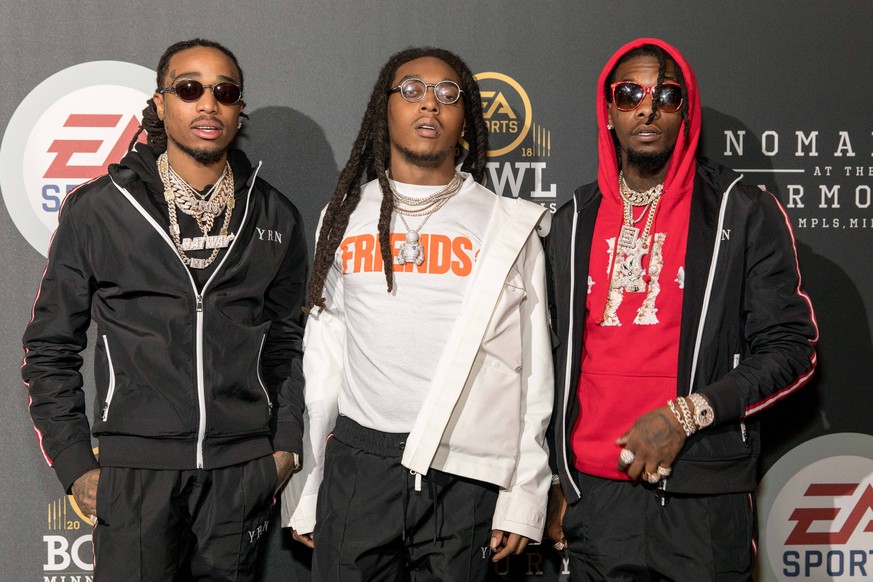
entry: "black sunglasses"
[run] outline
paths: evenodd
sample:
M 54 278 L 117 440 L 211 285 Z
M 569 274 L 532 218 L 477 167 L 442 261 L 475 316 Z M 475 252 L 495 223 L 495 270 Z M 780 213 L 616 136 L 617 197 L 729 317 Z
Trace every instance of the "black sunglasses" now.
M 651 94 L 653 102 L 657 103 L 657 108 L 666 113 L 677 112 L 681 107 L 683 102 L 682 89 L 678 83 L 670 82 L 665 82 L 653 87 L 647 87 L 635 82 L 623 81 L 610 84 L 612 100 L 615 107 L 621 111 L 632 111 L 639 107 L 647 94 Z
M 222 82 L 210 85 L 205 85 L 196 80 L 186 79 L 177 82 L 160 90 L 160 93 L 172 93 L 182 100 L 188 102 L 196 101 L 201 98 L 207 88 L 211 90 L 214 97 L 218 102 L 224 105 L 233 105 L 239 102 L 242 97 L 242 89 L 236 84 L 232 82 Z

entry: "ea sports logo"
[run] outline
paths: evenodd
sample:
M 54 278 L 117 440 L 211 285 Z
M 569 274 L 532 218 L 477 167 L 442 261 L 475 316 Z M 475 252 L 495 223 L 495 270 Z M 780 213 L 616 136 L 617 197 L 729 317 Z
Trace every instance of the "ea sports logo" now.
M 531 102 L 523 87 L 515 80 L 507 75 L 496 72 L 483 72 L 474 76 L 480 87 L 484 119 L 489 131 L 489 146 L 488 157 L 497 157 L 505 155 L 516 149 L 528 135 L 532 121 Z M 462 138 L 461 143 L 465 148 L 469 146 Z
M 138 127 L 140 113 L 154 89 L 154 72 L 142 66 L 119 61 L 96 61 L 77 65 L 56 73 L 34 88 L 13 114 L 0 147 L 0 186 L 7 209 L 20 232 L 36 250 L 46 256 L 51 235 L 57 226 L 58 212 L 66 194 L 82 183 L 106 173 L 108 165 L 120 160 Z
M 767 473 L 758 492 L 761 502 L 762 547 L 761 580 L 850 580 L 873 579 L 873 436 L 850 433 L 844 433 L 820 438 L 807 442 L 788 453 Z

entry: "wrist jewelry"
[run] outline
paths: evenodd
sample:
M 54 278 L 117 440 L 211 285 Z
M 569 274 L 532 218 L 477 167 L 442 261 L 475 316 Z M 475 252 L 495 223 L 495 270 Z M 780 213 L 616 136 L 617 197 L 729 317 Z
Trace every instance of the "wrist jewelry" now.
M 680 398 L 675 401 L 668 401 L 667 404 L 674 416 L 680 424 L 687 437 L 690 437 L 694 432 L 693 425 L 688 422 L 675 404 L 683 399 Z M 683 404 L 679 404 L 680 408 Z
M 694 419 L 686 400 L 683 396 L 676 399 L 685 421 L 685 426 L 690 427 L 690 432 L 692 435 L 696 431 L 696 427 L 694 423 Z
M 695 408 L 694 415 L 694 422 L 698 431 L 699 430 L 708 427 L 714 422 L 714 412 L 706 397 L 698 393 L 692 393 L 687 398 L 693 403 Z

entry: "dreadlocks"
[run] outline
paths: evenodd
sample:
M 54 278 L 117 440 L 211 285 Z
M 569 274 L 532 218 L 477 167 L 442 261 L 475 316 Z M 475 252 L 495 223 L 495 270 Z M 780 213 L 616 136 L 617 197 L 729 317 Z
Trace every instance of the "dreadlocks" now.
M 626 53 L 618 60 L 607 78 L 604 88 L 607 102 L 612 102 L 610 87 L 615 81 L 615 73 L 622 64 L 636 57 L 647 56 L 657 58 L 659 62 L 659 68 L 657 84 L 663 83 L 666 75 L 666 67 L 668 62 L 673 63 L 674 69 L 681 92 L 683 102 L 681 112 L 686 137 L 689 131 L 687 97 L 687 88 L 681 68 L 672 57 L 661 47 L 650 44 L 645 44 Z M 650 123 L 657 111 L 658 104 L 653 98 L 651 114 L 646 123 Z M 615 144 L 617 157 L 621 165 L 621 157 L 620 148 L 617 138 L 613 132 L 613 140 Z
M 170 59 L 176 54 L 187 49 L 199 47 L 213 48 L 222 52 L 233 62 L 239 73 L 240 89 L 244 88 L 242 70 L 234 54 L 227 48 L 216 42 L 200 38 L 196 38 L 191 40 L 178 42 L 168 47 L 160 59 L 157 70 L 156 93 L 164 88 L 165 79 L 168 73 Z M 167 137 L 163 122 L 158 116 L 154 99 L 150 98 L 142 112 L 142 121 L 138 130 L 129 144 L 128 151 L 133 148 L 139 136 L 144 130 L 147 134 L 148 144 L 154 148 L 157 154 L 167 150 Z M 241 113 L 242 118 L 247 116 Z
M 449 65 L 457 74 L 461 81 L 467 139 L 469 147 L 461 169 L 471 174 L 476 181 L 481 183 L 485 176 L 487 156 L 487 128 L 484 122 L 479 88 L 468 66 L 456 55 L 444 49 L 422 47 L 406 49 L 393 55 L 383 67 L 375 84 L 348 162 L 342 171 L 336 188 L 325 210 L 314 257 L 313 272 L 308 289 L 309 304 L 306 311 L 316 307 L 324 308 L 325 300 L 322 295 L 326 278 L 349 221 L 350 216 L 360 201 L 362 181 L 378 180 L 383 197 L 378 222 L 379 241 L 388 293 L 393 290 L 393 259 L 390 243 L 390 222 L 393 211 L 393 198 L 386 173 L 390 148 L 387 118 L 387 108 L 389 93 L 397 69 L 405 63 L 423 57 L 435 57 Z

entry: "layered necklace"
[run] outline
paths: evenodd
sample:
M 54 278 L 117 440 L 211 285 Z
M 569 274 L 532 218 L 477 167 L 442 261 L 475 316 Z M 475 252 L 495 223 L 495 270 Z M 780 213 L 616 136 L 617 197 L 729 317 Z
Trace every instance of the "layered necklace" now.
M 394 208 L 406 228 L 405 242 L 401 244 L 396 259 L 399 265 L 403 265 L 410 262 L 420 266 L 424 261 L 424 252 L 420 242 L 420 232 L 432 214 L 438 211 L 460 190 L 465 179 L 456 171 L 451 181 L 442 189 L 426 197 L 420 199 L 404 196 L 398 192 L 389 178 L 389 183 L 391 188 Z M 424 217 L 423 221 L 415 228 L 411 228 L 404 217 Z
M 168 162 L 167 152 L 163 152 L 157 160 L 158 169 L 164 188 L 164 195 L 168 205 L 170 233 L 180 257 L 185 265 L 197 269 L 204 269 L 214 262 L 221 249 L 228 247 L 234 238 L 234 234 L 228 234 L 234 203 L 234 176 L 228 162 L 221 176 L 208 192 L 202 195 L 175 172 Z M 195 220 L 203 236 L 181 239 L 176 210 L 177 206 L 181 211 Z M 204 259 L 188 257 L 186 251 L 199 250 L 212 249 L 211 255 Z M 224 211 L 224 219 L 218 235 L 210 235 L 215 219 Z
M 650 243 L 650 231 L 664 184 L 659 184 L 642 192 L 633 191 L 627 184 L 621 171 L 619 177 L 619 191 L 623 204 L 623 223 L 617 243 L 617 250 L 610 289 L 638 293 L 646 291 L 645 272 L 643 265 L 643 257 L 648 254 Z M 648 214 L 642 234 L 636 226 L 646 214 Z M 635 207 L 644 207 L 638 219 L 633 216 Z

